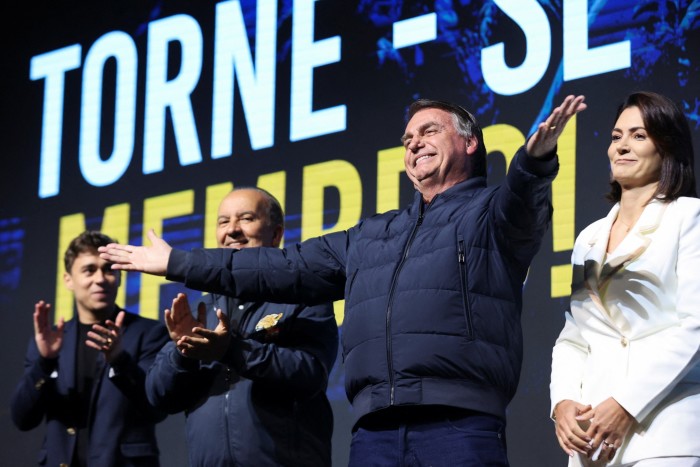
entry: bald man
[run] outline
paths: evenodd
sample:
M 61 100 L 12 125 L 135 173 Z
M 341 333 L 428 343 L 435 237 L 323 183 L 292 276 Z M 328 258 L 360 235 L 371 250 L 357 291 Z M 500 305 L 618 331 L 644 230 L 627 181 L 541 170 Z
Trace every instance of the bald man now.
M 190 466 L 292 466 L 331 466 L 332 411 L 325 393 L 330 371 L 336 359 L 338 344 L 337 328 L 331 302 L 313 306 L 279 304 L 235 299 L 217 294 L 204 295 L 197 307 L 197 319 L 191 312 L 186 295 L 178 294 L 164 318 L 172 339 L 158 355 L 147 376 L 146 387 L 148 397 L 152 404 L 170 413 L 185 412 Z M 223 199 L 218 210 L 216 235 L 219 248 L 279 247 L 284 230 L 282 210 L 277 200 L 264 190 L 253 188 L 235 189 Z

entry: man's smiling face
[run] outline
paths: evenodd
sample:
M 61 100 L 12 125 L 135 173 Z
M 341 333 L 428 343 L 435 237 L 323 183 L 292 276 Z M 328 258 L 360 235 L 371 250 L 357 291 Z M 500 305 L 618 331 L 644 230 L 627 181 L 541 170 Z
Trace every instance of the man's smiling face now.
M 238 249 L 265 246 L 279 246 L 282 234 L 282 226 L 272 226 L 269 216 L 268 201 L 263 193 L 250 189 L 241 189 L 228 194 L 221 203 L 219 207 L 217 223 L 217 245 L 222 248 L 234 248 Z
M 455 126 L 455 118 L 451 113 L 435 108 L 426 108 L 415 113 L 408 123 L 402 139 L 405 149 L 404 163 L 407 175 L 417 189 L 429 200 L 433 195 L 441 192 L 457 183 L 465 180 L 469 177 L 468 148 L 470 140 L 459 134 Z

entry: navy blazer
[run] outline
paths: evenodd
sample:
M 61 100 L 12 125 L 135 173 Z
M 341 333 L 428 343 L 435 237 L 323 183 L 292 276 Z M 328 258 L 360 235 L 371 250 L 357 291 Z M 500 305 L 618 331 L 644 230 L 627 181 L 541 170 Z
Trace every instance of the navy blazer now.
M 158 466 L 159 462 L 155 431 L 155 424 L 163 420 L 166 414 L 153 408 L 147 401 L 144 386 L 146 372 L 160 349 L 169 339 L 166 327 L 157 321 L 126 312 L 122 331 L 122 346 L 124 351 L 112 365 L 107 366 L 102 353 L 98 358 L 99 372 L 93 384 L 88 422 L 91 431 L 88 452 L 88 465 L 105 467 L 142 466 Z M 25 360 L 24 373 L 14 392 L 11 403 L 11 416 L 16 426 L 24 431 L 33 429 L 46 419 L 46 435 L 38 459 L 39 465 L 71 465 L 77 436 L 76 425 L 77 416 L 76 353 L 79 345 L 86 345 L 79 341 L 77 319 L 73 318 L 65 324 L 63 344 L 57 359 L 45 359 L 40 356 L 33 336 L 30 340 Z

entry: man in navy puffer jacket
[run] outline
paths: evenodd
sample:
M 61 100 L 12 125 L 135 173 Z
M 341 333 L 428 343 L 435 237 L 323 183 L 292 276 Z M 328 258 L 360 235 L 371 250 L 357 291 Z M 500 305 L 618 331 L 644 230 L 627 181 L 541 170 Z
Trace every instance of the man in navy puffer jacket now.
M 264 467 L 287 466 L 326 467 L 331 466 L 332 410 L 326 395 L 328 376 L 337 356 L 338 334 L 332 303 L 323 303 L 312 306 L 239 300 L 216 294 L 207 294 L 191 307 L 197 309 L 197 320 L 192 314 L 185 294 L 178 294 L 170 310 L 166 310 L 165 319 L 172 340 L 158 354 L 146 377 L 146 393 L 152 405 L 169 413 L 185 412 L 189 467 Z M 284 230 L 283 213 L 278 201 L 266 191 L 255 188 L 237 188 L 224 197 L 218 208 L 216 232 L 217 245 L 222 248 L 279 247 Z
M 406 209 L 374 215 L 346 231 L 329 234 L 280 250 L 273 249 L 177 251 L 151 232 L 152 247 L 111 245 L 99 251 L 118 268 L 162 275 L 193 288 L 247 299 L 260 298 L 270 301 L 313 303 L 346 298 L 342 338 L 346 375 L 346 391 L 355 415 L 349 465 L 507 466 L 505 435 L 505 411 L 517 388 L 522 358 L 522 335 L 520 321 L 523 281 L 551 218 L 549 190 L 558 168 L 556 142 L 570 118 L 586 107 L 583 96 L 567 96 L 514 156 L 505 180 L 495 188 L 486 186 L 486 150 L 480 129 L 473 116 L 462 107 L 442 101 L 418 100 L 411 105 L 404 135 L 406 173 L 417 191 L 413 204 Z

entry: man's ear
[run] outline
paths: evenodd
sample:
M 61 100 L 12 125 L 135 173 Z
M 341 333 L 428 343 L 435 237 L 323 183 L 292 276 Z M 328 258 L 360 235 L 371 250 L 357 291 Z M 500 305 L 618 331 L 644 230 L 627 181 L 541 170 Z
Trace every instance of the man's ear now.
M 72 280 L 72 276 L 67 272 L 64 272 L 63 277 L 65 287 L 70 290 L 74 290 L 74 285 Z
M 283 226 L 279 225 L 275 227 L 273 234 L 272 241 L 272 245 L 277 248 L 280 245 L 284 231 Z
M 475 153 L 477 149 L 479 144 L 478 139 L 474 136 L 472 136 L 467 139 L 466 144 L 466 151 L 468 155 L 471 155 Z

